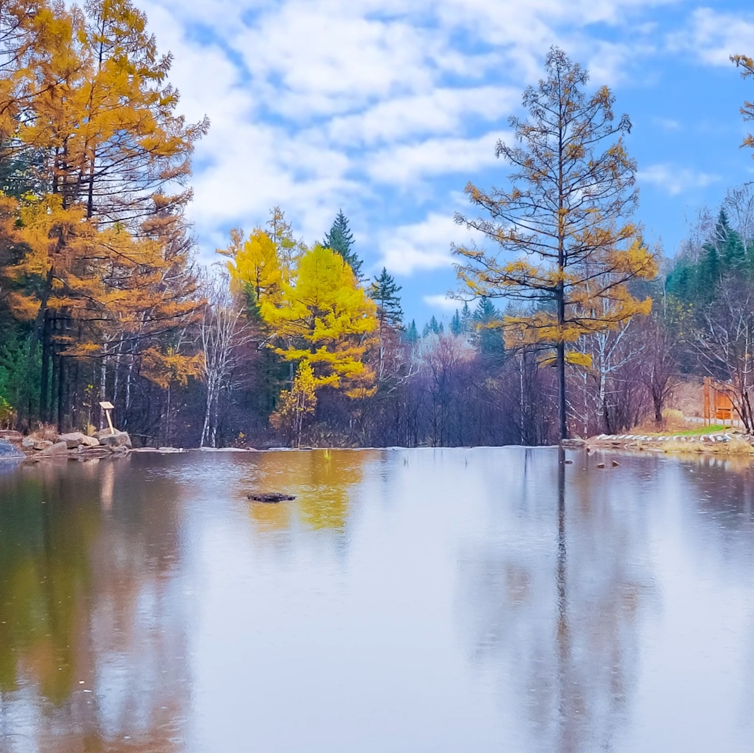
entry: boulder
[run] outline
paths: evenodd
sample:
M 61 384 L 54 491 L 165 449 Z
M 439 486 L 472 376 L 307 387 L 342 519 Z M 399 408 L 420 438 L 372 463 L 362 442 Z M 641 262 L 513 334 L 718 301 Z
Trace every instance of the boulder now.
M 97 436 L 100 445 L 111 448 L 124 447 L 129 450 L 132 446 L 129 434 L 126 432 L 116 431 L 114 435 L 108 431 L 97 432 L 96 436 Z
M 75 449 L 85 442 L 87 438 L 82 432 L 70 432 L 72 433 L 62 434 L 59 437 L 59 441 L 65 441 L 67 445 L 68 449 Z
M 81 443 L 82 446 L 88 448 L 95 448 L 101 446 L 99 441 L 96 437 L 84 435 L 83 439 Z
M 20 432 L 12 430 L 0 430 L 0 438 L 8 441 L 12 443 L 19 443 L 23 440 L 23 436 Z
M 7 460 L 14 461 L 25 460 L 25 455 L 15 447 L 6 439 L 0 439 L 0 461 L 5 461 Z
M 50 446 L 43 449 L 37 453 L 37 457 L 47 457 L 65 455 L 68 453 L 68 444 L 64 441 L 60 441 L 55 443 L 50 443 Z
M 54 444 L 52 441 L 40 439 L 33 439 L 30 445 L 33 449 L 39 451 L 43 451 L 49 448 Z M 24 446 L 29 446 L 25 444 L 26 439 L 24 442 Z
M 23 439 L 21 443 L 22 447 L 27 448 L 33 448 L 35 443 L 38 441 L 32 437 L 27 437 Z

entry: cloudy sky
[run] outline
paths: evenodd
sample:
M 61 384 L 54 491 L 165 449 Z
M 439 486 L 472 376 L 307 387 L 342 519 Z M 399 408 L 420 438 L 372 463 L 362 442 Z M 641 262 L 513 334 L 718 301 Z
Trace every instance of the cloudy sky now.
M 724 0 L 702 4 L 688 0 L 282 0 L 136 0 L 146 12 L 161 49 L 175 55 L 172 80 L 181 91 L 183 112 L 194 121 L 208 114 L 213 127 L 196 152 L 192 217 L 204 259 L 208 261 L 234 225 L 250 229 L 265 222 L 271 207 L 280 204 L 300 237 L 309 242 L 321 239 L 340 207 L 349 218 L 366 270 L 373 274 L 385 265 L 403 286 L 404 308 L 421 323 L 434 314 L 449 314 L 445 293 L 456 286 L 449 243 L 463 241 L 466 233 L 453 224 L 453 212 L 466 206 L 463 188 L 469 180 L 485 187 L 505 182 L 506 168 L 494 155 L 495 140 L 506 137 L 507 117 L 519 112 L 522 88 L 541 77 L 544 56 L 553 43 L 590 69 L 593 85 L 609 84 L 617 96 L 617 112 L 628 112 L 635 126 L 627 143 L 640 168 L 641 206 L 638 214 L 650 241 L 660 242 L 671 256 L 699 206 L 719 204 L 727 188 L 754 179 L 754 160 L 739 146 L 747 129 L 738 112 L 743 100 L 754 99 L 754 81 L 743 81 L 728 59 L 733 52 L 754 55 L 754 7 L 750 1 Z

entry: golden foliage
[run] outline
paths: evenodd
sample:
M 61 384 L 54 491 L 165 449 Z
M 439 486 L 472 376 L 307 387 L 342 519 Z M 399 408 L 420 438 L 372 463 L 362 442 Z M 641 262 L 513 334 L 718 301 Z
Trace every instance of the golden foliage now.
M 288 361 L 308 361 L 313 370 L 316 388 L 326 385 L 346 389 L 346 394 L 361 395 L 364 390 L 371 390 L 374 376 L 362 359 L 378 327 L 375 305 L 358 282 L 350 267 L 338 253 L 318 245 L 302 255 L 297 265 L 295 279 L 282 283 L 282 296 L 277 300 L 267 296 L 260 301 L 260 315 L 274 332 L 276 341 L 275 352 Z

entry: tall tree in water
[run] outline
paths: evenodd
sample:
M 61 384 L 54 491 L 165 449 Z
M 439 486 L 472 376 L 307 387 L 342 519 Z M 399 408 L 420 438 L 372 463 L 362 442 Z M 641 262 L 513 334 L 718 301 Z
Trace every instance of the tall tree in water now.
M 350 265 L 357 279 L 361 278 L 362 261 L 353 249 L 354 239 L 346 217 L 340 209 L 330 230 L 325 237 L 322 246 L 329 248 L 339 253 L 344 260 Z
M 626 220 L 638 202 L 635 187 L 636 164 L 626 152 L 622 136 L 630 131 L 631 123 L 626 114 L 615 122 L 613 94 L 604 86 L 588 97 L 584 92 L 589 74 L 554 47 L 546 58 L 546 78 L 524 92 L 523 105 L 530 115 L 524 120 L 514 117 L 509 120 L 515 136 L 515 146 L 498 141 L 495 153 L 513 167 L 509 187 L 485 191 L 469 183 L 465 190 L 472 204 L 487 215 L 476 218 L 456 214 L 456 221 L 480 232 L 499 247 L 495 252 L 472 247 L 454 247 L 455 253 L 464 259 L 458 269 L 459 280 L 476 295 L 523 300 L 531 307 L 531 313 L 508 320 L 506 324 L 516 332 L 518 342 L 536 343 L 553 349 L 558 378 L 558 422 L 560 438 L 567 438 L 566 363 L 586 360 L 574 348 L 581 334 L 614 326 L 649 307 L 631 298 L 625 284 L 636 277 L 652 277 L 657 273 L 654 257 L 640 242 L 638 226 Z M 602 315 L 606 308 L 589 306 L 589 298 L 611 301 L 607 317 Z

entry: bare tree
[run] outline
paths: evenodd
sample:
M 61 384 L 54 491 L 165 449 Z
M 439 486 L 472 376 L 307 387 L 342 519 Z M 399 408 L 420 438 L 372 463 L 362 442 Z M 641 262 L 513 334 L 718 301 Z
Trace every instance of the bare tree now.
M 206 280 L 205 285 L 207 300 L 202 321 L 199 328 L 203 361 L 203 379 L 206 390 L 204 418 L 201 436 L 200 446 L 216 447 L 219 416 L 220 397 L 222 390 L 230 388 L 232 377 L 237 371 L 243 357 L 244 347 L 252 341 L 251 329 L 245 319 L 243 308 L 231 296 L 227 279 L 221 277 Z

